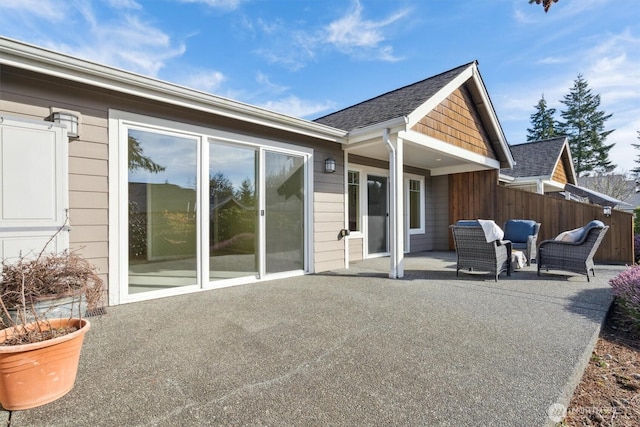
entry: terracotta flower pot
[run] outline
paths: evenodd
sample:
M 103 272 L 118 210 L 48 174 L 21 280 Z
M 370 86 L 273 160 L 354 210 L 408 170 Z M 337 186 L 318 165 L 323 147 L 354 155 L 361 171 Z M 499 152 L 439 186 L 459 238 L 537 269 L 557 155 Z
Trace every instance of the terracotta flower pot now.
M 21 410 L 36 407 L 54 401 L 69 392 L 74 386 L 79 360 L 81 348 L 85 334 L 90 328 L 90 322 L 84 319 L 53 319 L 40 323 L 44 325 L 50 324 L 52 329 L 68 326 L 77 326 L 78 330 L 69 334 L 41 342 L 12 346 L 0 345 L 0 403 L 5 410 Z M 0 329 L 0 344 L 14 334 L 14 328 Z

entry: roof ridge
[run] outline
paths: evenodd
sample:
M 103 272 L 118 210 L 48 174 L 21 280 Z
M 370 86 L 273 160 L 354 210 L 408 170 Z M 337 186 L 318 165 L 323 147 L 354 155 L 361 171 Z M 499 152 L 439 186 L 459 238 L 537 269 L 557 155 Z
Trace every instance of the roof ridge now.
M 478 61 L 476 60 L 470 62 L 453 68 L 420 80 L 386 92 L 359 102 L 317 118 L 312 121 L 318 121 L 330 116 L 372 101 L 400 91 L 408 88 L 413 86 L 421 84 L 429 80 L 437 78 L 445 74 L 453 72 L 460 69 L 465 68 L 465 69 L 473 64 L 477 65 Z
M 563 140 L 568 137 L 564 136 L 560 136 L 558 137 L 554 137 L 540 140 L 532 141 L 528 141 L 521 143 L 514 144 L 510 144 L 511 147 L 527 145 L 542 143 L 548 142 L 556 140 Z

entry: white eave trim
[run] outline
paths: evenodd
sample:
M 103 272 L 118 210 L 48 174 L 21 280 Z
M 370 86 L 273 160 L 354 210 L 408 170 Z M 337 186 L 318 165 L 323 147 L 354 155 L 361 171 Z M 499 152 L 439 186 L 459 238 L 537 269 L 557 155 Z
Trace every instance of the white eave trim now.
M 403 116 L 395 118 L 386 121 L 365 127 L 354 129 L 348 133 L 347 144 L 354 144 L 373 139 L 380 139 L 383 131 L 386 129 L 391 134 L 397 133 L 406 130 L 408 121 L 407 116 Z
M 552 187 L 560 190 L 561 192 L 564 188 L 564 184 L 561 183 L 554 180 L 548 176 L 539 176 L 535 177 L 528 177 L 514 178 L 510 181 L 506 181 L 512 186 L 531 185 L 536 185 L 540 182 L 547 187 Z
M 499 181 L 502 182 L 510 183 L 514 182 L 515 178 L 511 176 L 501 173 L 499 173 Z
M 479 165 L 482 169 L 500 169 L 500 162 L 480 154 L 472 152 L 463 148 L 452 145 L 448 143 L 412 130 L 399 132 L 398 137 L 415 144 L 436 151 L 442 152 L 448 155 L 456 157 L 468 163 L 474 164 L 476 166 L 464 165 L 453 167 L 447 167 L 432 169 L 431 176 L 453 173 L 461 173 L 476 170 Z
M 195 90 L 171 83 L 69 56 L 0 36 L 0 63 L 11 66 L 111 90 L 161 102 L 218 115 L 273 128 L 339 143 L 345 143 L 345 131 L 310 121 L 293 117 Z

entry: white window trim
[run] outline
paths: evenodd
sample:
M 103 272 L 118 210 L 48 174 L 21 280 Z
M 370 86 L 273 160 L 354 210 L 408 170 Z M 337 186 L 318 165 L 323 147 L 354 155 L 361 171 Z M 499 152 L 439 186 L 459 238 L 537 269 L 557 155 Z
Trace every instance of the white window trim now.
M 363 226 L 365 216 L 366 208 L 366 204 L 363 200 L 363 193 L 366 197 L 366 193 L 363 192 L 363 182 L 366 188 L 366 176 L 363 180 L 363 174 L 366 174 L 361 167 L 353 167 L 349 166 L 347 173 L 347 200 L 348 202 L 348 193 L 349 183 L 348 172 L 357 172 L 359 175 L 359 180 L 358 184 L 359 188 L 359 199 L 360 225 L 359 230 L 355 231 L 350 231 L 348 238 L 363 238 L 364 234 L 363 230 Z M 349 215 L 348 208 L 349 204 L 347 203 L 347 209 L 345 209 L 346 223 L 348 229 L 348 225 Z
M 110 109 L 108 122 L 109 148 L 109 228 L 109 306 L 217 288 L 299 275 L 314 272 L 313 250 L 314 246 L 313 233 L 313 200 L 314 152 L 312 148 L 298 146 L 269 139 L 255 137 L 138 114 L 114 109 Z M 128 294 L 128 257 L 128 233 L 123 233 L 121 229 L 128 224 L 128 216 L 127 203 L 122 203 L 122 195 L 127 193 L 128 174 L 125 167 L 119 167 L 127 164 L 127 149 L 120 149 L 121 141 L 127 141 L 127 134 L 130 127 L 144 130 L 199 139 L 197 151 L 198 155 L 197 177 L 199 182 L 207 172 L 209 143 L 210 140 L 257 147 L 260 151 L 271 150 L 281 153 L 295 155 L 304 157 L 307 196 L 305 206 L 305 223 L 304 270 L 270 274 L 266 278 L 258 279 L 249 277 L 236 280 L 220 281 L 213 284 L 203 279 L 204 263 L 201 258 L 197 264 L 197 285 L 172 288 L 168 290 L 147 292 L 139 294 Z M 203 245 L 199 234 L 198 241 L 199 253 Z M 198 219 L 200 226 L 204 220 L 200 216 L 200 208 Z
M 424 234 L 425 232 L 425 177 L 420 175 L 408 174 L 404 174 L 405 202 L 405 227 L 410 235 L 413 234 Z M 420 183 L 420 204 L 419 208 L 421 221 L 421 226 L 418 228 L 410 228 L 410 180 L 417 181 Z

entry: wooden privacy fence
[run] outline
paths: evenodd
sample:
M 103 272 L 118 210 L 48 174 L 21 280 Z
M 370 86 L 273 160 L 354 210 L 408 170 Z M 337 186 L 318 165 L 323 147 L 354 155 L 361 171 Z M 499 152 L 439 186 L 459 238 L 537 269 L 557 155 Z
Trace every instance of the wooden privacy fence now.
M 538 242 L 548 239 L 552 239 L 562 232 L 583 226 L 593 219 L 601 220 L 610 227 L 594 258 L 597 262 L 632 264 L 634 259 L 633 240 L 633 214 L 612 209 L 612 216 L 606 217 L 601 206 L 582 203 L 506 187 L 498 185 L 498 171 L 490 170 L 449 175 L 449 225 L 461 219 L 492 219 L 501 227 L 507 219 L 531 219 L 541 223 L 541 227 Z M 450 235 L 449 248 L 453 250 L 453 242 Z
M 501 186 L 497 186 L 495 220 L 500 225 L 509 219 L 533 219 L 542 224 L 540 230 L 538 242 L 556 237 L 560 232 L 580 227 L 595 219 L 600 220 L 610 227 L 595 256 L 596 261 L 608 263 L 633 263 L 633 214 L 616 210 L 612 210 L 610 217 L 605 216 L 601 206 L 582 203 Z

